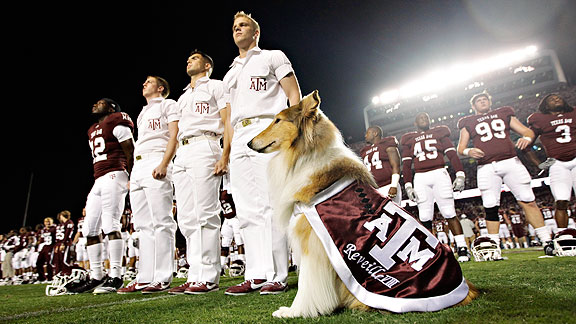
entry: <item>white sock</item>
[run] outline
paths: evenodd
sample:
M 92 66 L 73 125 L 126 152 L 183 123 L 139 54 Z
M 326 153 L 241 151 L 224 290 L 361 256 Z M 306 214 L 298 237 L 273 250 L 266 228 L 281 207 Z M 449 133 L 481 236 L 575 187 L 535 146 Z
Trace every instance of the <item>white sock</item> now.
M 103 244 L 101 243 L 96 244 L 89 245 L 85 248 L 87 248 L 87 252 L 90 263 L 90 278 L 93 279 L 100 280 L 104 277 L 103 270 L 102 252 Z
M 119 278 L 121 275 L 122 260 L 124 252 L 124 240 L 120 239 L 109 240 L 108 246 L 110 266 L 110 270 L 109 275 L 114 278 Z
M 225 268 L 225 267 L 227 264 L 227 256 L 222 256 L 220 257 L 221 261 L 221 267 L 224 268 Z
M 500 241 L 499 234 L 488 234 L 487 236 L 495 242 L 496 242 L 497 245 L 500 246 Z
M 538 237 L 543 244 L 551 240 L 551 235 L 550 230 L 545 226 L 541 226 L 543 227 L 535 228 L 535 231 Z
M 467 246 L 464 234 L 459 234 L 461 235 L 455 235 L 454 238 L 456 245 L 459 248 L 463 247 L 467 247 Z
M 557 230 L 556 234 L 557 233 L 558 233 L 566 229 L 567 228 L 562 228 L 558 227 Z

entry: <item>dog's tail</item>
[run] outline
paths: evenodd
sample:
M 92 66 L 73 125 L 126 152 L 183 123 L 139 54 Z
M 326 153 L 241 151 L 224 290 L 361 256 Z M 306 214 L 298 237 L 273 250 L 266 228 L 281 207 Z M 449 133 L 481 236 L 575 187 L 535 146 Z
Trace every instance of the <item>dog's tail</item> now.
M 473 299 L 477 298 L 479 296 L 480 292 L 470 281 L 466 280 L 466 282 L 469 288 L 469 290 L 468 294 L 462 301 L 455 305 L 456 306 L 463 306 L 467 305 L 471 303 Z

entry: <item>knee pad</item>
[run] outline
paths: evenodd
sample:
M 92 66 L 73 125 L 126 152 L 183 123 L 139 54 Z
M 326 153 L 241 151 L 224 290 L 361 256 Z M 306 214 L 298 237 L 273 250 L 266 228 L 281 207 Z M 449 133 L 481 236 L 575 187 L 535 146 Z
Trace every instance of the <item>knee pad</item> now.
M 569 207 L 569 201 L 565 200 L 557 200 L 555 203 L 555 208 L 561 210 L 567 210 Z
M 499 206 L 494 206 L 496 207 L 485 208 L 486 220 L 489 221 L 500 221 L 499 219 L 498 212 Z

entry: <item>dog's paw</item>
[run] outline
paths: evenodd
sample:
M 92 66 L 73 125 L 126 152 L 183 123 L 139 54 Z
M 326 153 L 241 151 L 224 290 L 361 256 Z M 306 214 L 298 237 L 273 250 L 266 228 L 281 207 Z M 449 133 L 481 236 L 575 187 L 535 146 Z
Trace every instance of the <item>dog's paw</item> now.
M 295 317 L 298 315 L 295 315 L 292 309 L 288 307 L 280 307 L 280 308 L 272 313 L 273 317 L 282 318 L 286 318 Z

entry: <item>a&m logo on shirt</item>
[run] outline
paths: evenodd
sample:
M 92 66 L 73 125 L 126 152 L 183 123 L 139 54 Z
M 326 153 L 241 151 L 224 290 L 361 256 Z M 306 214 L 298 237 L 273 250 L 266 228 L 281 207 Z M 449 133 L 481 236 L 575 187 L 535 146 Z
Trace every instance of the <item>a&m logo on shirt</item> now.
M 251 77 L 251 84 L 249 89 L 252 90 L 258 91 L 263 90 L 265 91 L 267 87 L 267 82 L 265 78 L 257 77 Z
M 155 118 L 157 119 L 149 119 L 148 122 L 148 128 L 152 130 L 156 130 L 161 128 L 161 125 L 160 118 Z
M 204 113 L 208 113 L 209 111 L 209 104 L 205 102 L 198 102 L 196 103 L 195 104 L 196 107 L 195 112 L 198 113 L 202 114 Z

